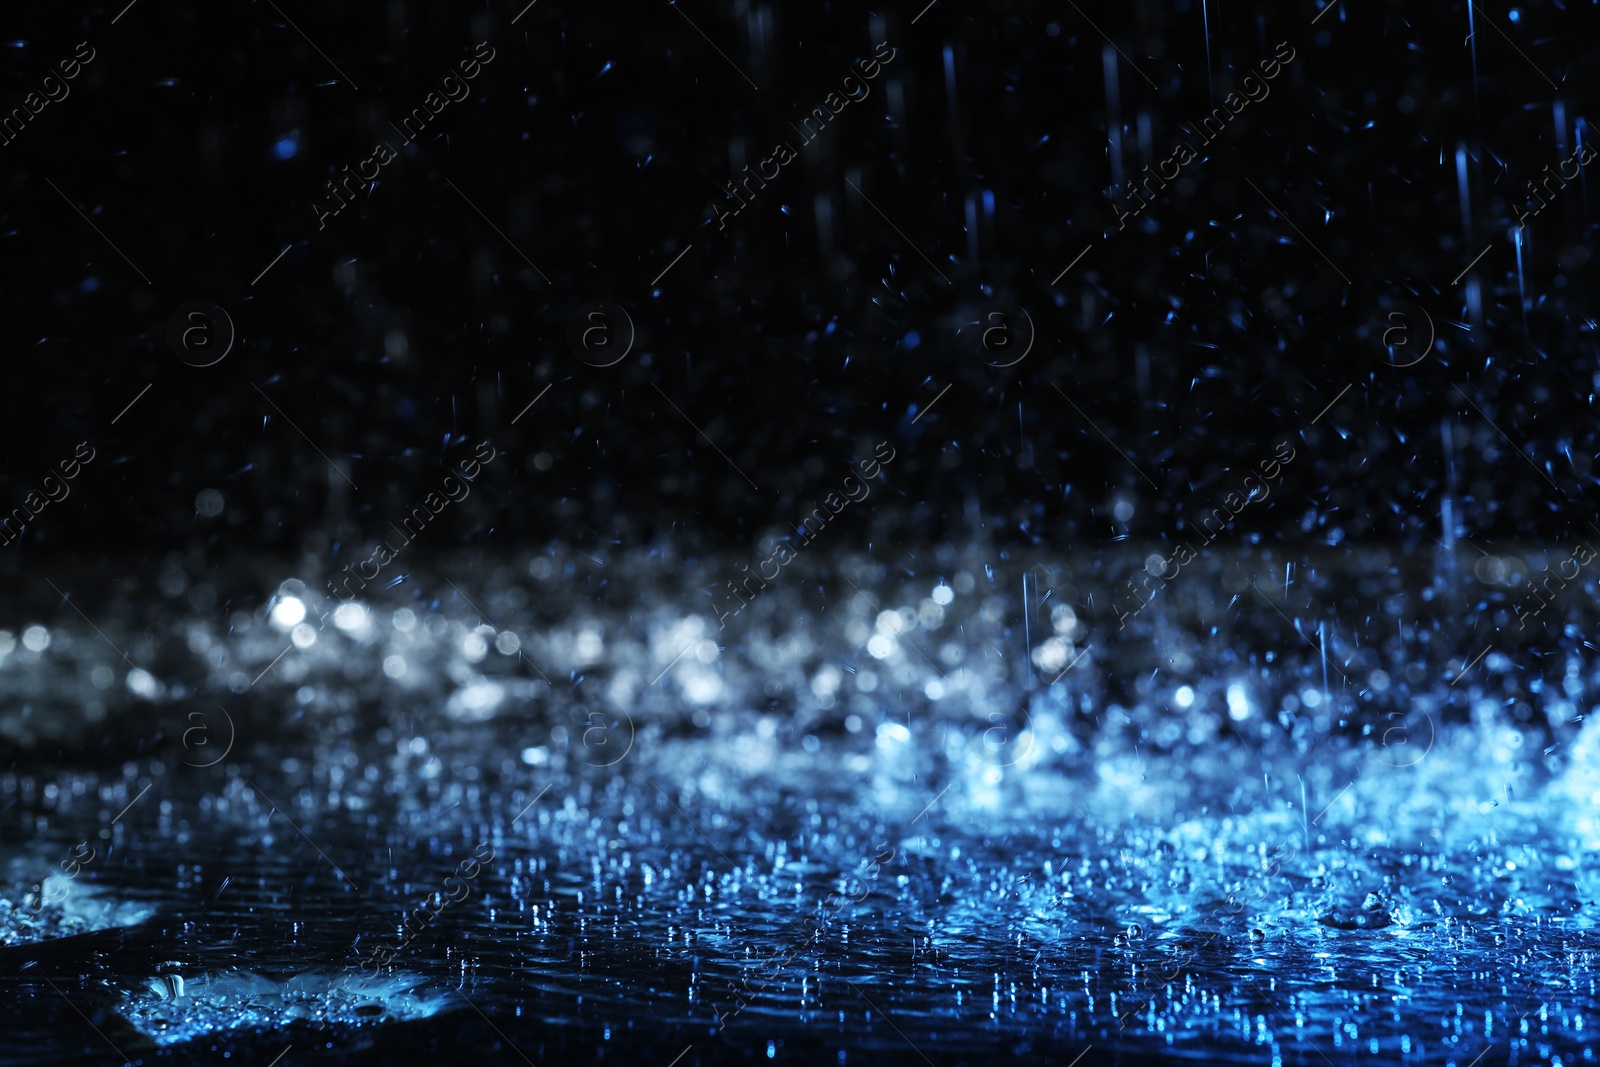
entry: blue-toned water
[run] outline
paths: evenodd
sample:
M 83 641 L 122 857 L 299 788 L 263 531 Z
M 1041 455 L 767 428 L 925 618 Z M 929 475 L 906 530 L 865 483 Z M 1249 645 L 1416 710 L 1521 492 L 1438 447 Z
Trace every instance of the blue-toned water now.
M 0 777 L 5 856 L 0 926 L 6 1062 L 353 1060 L 697 1063 L 746 1058 L 766 1062 L 1138 1062 L 1155 1058 L 1262 1063 L 1582 1063 L 1593 1059 L 1600 737 L 1584 721 L 1595 682 L 1565 627 L 1593 608 L 1580 590 L 1518 636 L 1502 589 L 1541 557 L 1529 552 L 1455 590 L 1438 582 L 1432 557 L 1244 555 L 1195 561 L 1121 628 L 1104 599 L 1146 554 L 1105 555 L 1075 569 L 1057 560 L 985 560 L 949 552 L 931 561 L 801 560 L 719 626 L 701 591 L 744 560 L 545 554 L 488 567 L 480 560 L 343 609 L 316 594 L 308 568 L 281 565 L 251 608 L 205 609 L 196 576 L 151 575 L 143 627 L 124 626 L 118 601 L 83 605 L 94 626 L 50 603 L 4 624 L 5 734 L 20 756 Z

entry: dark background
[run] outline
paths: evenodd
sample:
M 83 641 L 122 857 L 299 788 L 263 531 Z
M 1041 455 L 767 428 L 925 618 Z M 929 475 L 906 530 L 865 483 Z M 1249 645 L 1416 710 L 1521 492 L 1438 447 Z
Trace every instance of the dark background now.
M 998 540 L 1070 548 L 1171 537 L 1289 438 L 1301 456 L 1232 536 L 1317 544 L 1448 541 L 1441 510 L 1449 495 L 1458 533 L 1481 544 L 1581 531 L 1594 476 L 1593 191 L 1584 179 L 1529 223 L 1520 252 L 1509 234 L 1517 189 L 1566 158 L 1594 93 L 1591 5 L 1493 5 L 1472 16 L 1462 4 L 1342 3 L 1319 19 L 1308 5 L 937 3 L 926 11 L 833 4 L 535 5 L 510 26 L 519 4 L 365 3 L 183 5 L 141 0 L 118 17 L 118 5 L 7 12 L 2 98 L 10 108 L 82 39 L 98 56 L 0 155 L 6 363 L 0 491 L 9 510 L 83 439 L 100 455 L 8 553 L 299 550 L 357 559 L 484 437 L 505 453 L 434 537 L 494 549 L 548 541 L 737 547 L 793 524 L 881 439 L 900 450 L 873 508 L 874 536 L 929 540 L 983 523 Z M 1298 55 L 1128 231 L 1114 224 L 1111 130 L 1130 174 L 1155 162 L 1282 40 Z M 360 201 L 318 229 L 311 204 L 342 166 L 357 164 L 482 39 L 497 56 Z M 238 329 L 234 351 L 210 368 L 185 366 L 165 342 L 169 317 L 189 300 L 219 300 Z M 603 298 L 624 306 L 638 334 L 629 356 L 607 369 L 578 360 L 566 337 L 579 306 Z M 802 153 L 724 233 L 711 220 L 718 184 L 786 138 Z M 791 128 L 884 39 L 898 50 L 871 89 L 803 148 Z M 975 325 L 991 298 L 1026 308 L 1038 337 L 1016 367 L 987 366 Z M 1398 370 L 1374 343 L 1393 309 L 1429 315 L 1439 339 L 1423 362 Z M 1464 232 L 1455 158 L 1465 155 L 1471 233 Z M 204 489 L 224 494 L 220 516 L 196 513 Z
M 1216 1010 L 1186 1046 L 1259 1057 L 1262 1011 L 1308 1042 L 1425 1034 L 1414 1059 L 1470 1057 L 1461 1020 L 1512 1035 L 1538 996 L 1540 1051 L 1579 1044 L 1596 877 L 1576 837 L 1591 796 L 1594 590 L 1588 577 L 1521 627 L 1522 577 L 1594 536 L 1595 208 L 1587 175 L 1513 235 L 1525 184 L 1569 157 L 1597 102 L 1594 2 L 911 1 L 894 6 L 682 0 L 679 4 L 112 0 L 111 4 L 9 6 L 0 16 L 0 116 L 86 40 L 98 55 L 0 154 L 0 516 L 86 441 L 98 455 L 0 556 L 13 629 L 49 624 L 48 649 L 12 651 L 0 714 L 0 831 L 43 865 L 135 803 L 85 883 L 160 912 L 122 934 L 75 938 L 59 925 L 0 955 L 3 1060 L 99 1062 L 112 1043 L 154 1060 L 117 997 L 163 973 L 305 972 L 402 914 L 464 848 L 552 789 L 504 862 L 547 860 L 554 881 L 506 880 L 554 924 L 547 957 L 517 909 L 454 911 L 418 969 L 486 996 L 417 1025 L 347 1029 L 344 1062 L 526 1052 L 541 1063 L 672 1056 L 711 1015 L 682 997 L 688 966 L 660 948 L 700 910 L 709 871 L 753 872 L 709 974 L 764 945 L 795 886 L 754 876 L 793 823 L 945 836 L 895 874 L 904 896 L 823 949 L 905 1023 L 906 1043 L 843 994 L 811 1021 L 787 999 L 679 1064 L 768 1057 L 769 1034 L 796 1057 L 908 1058 L 912 1038 L 950 1064 L 1014 1056 L 1081 1066 L 1171 1048 L 1174 1029 L 1122 1041 L 1110 993 L 1154 974 L 1111 908 L 1123 890 L 1206 912 L 1267 839 L 1304 838 L 1292 912 L 1267 941 L 1207 953 L 1191 991 Z M 344 638 L 318 614 L 318 644 L 291 652 L 269 609 L 370 552 L 485 439 L 501 454 L 381 580 L 372 639 Z M 897 450 L 869 498 L 714 639 L 722 697 L 685 699 L 711 667 L 662 642 L 815 508 L 880 441 Z M 1180 541 L 1286 441 L 1297 451 L 1270 491 L 1124 630 L 1131 570 Z M 1282 41 L 1296 58 L 1126 231 L 1117 229 L 1118 182 L 1165 158 Z M 362 161 L 483 40 L 496 57 L 354 205 L 316 228 L 325 182 Z M 260 1033 L 204 1031 L 169 1054 L 269 1064 L 327 1039 L 273 1024 Z M 965 577 L 949 614 L 883 663 L 855 633 Z M 487 653 L 480 672 L 509 693 L 492 719 L 462 718 L 463 636 L 481 622 L 529 654 Z M 226 359 L 195 368 L 167 340 L 177 311 L 216 301 L 238 333 Z M 804 147 L 791 130 L 883 40 L 898 51 L 870 88 Z M 711 217 L 723 184 L 786 140 L 802 153 L 724 232 Z M 1309 950 L 1408 899 L 1428 922 L 1390 952 L 1347 938 L 1339 956 Z M 649 903 L 613 868 L 597 911 L 575 896 L 628 838 L 663 876 Z M 570 341 L 598 300 L 635 343 L 612 367 Z M 1061 911 L 1041 859 L 1100 861 L 1076 911 Z M 1064 603 L 1079 611 L 1069 662 L 1054 679 L 1031 658 Z M 999 999 L 1046 1002 L 1095 971 L 1082 1017 L 1008 1016 Z M 1054 744 L 1035 770 L 981 747 L 1026 722 Z M 991 686 L 934 707 L 945 643 Z M 602 717 L 640 743 L 616 770 L 588 747 Z M 1240 858 L 1228 869 L 1167 848 L 1162 823 Z M 936 918 L 959 953 L 929 960 L 906 935 Z M 851 869 L 854 844 L 817 852 L 814 880 Z M 822 701 L 812 686 L 824 667 L 866 676 Z M 794 761 L 745 766 L 751 730 Z M 1135 779 L 1172 799 L 1140 809 L 1119 791 Z M 1042 966 L 1033 921 L 1065 915 Z M 398 606 L 421 608 L 416 642 L 398 640 Z M 971 1023 L 947 1004 L 955 982 L 973 983 Z M 1009 312 L 1005 347 L 980 343 L 998 307 Z M 386 673 L 391 643 L 411 657 L 405 687 Z M 590 624 L 607 636 L 603 658 L 573 639 Z M 1004 768 L 1015 793 L 992 793 L 977 775 Z M 1106 833 L 1083 805 L 1133 829 Z M 1574 860 L 1546 870 L 1536 845 Z

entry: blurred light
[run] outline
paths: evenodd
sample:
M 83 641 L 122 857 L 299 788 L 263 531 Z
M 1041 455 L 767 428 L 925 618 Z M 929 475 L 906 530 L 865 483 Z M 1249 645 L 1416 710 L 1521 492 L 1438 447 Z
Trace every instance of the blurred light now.
M 296 597 L 283 597 L 272 609 L 270 616 L 272 623 L 281 629 L 288 630 L 300 624 L 306 617 L 305 605 Z
M 842 680 L 842 673 L 830 663 L 823 666 L 811 680 L 811 688 L 814 694 L 820 698 L 831 697 L 837 690 Z
M 155 699 L 159 692 L 159 685 L 151 674 L 140 668 L 135 668 L 127 674 L 126 683 L 129 690 L 137 696 L 147 700 Z
M 1067 664 L 1070 651 L 1070 644 L 1061 637 L 1052 637 L 1033 651 L 1032 659 L 1037 666 L 1046 671 L 1058 670 Z
M 685 697 L 692 702 L 704 704 L 712 703 L 723 695 L 724 688 L 720 680 L 713 674 L 700 670 L 688 672 L 682 686 Z
M 876 732 L 879 743 L 908 743 L 912 736 L 910 730 L 904 725 L 893 721 L 880 724 Z
M 1236 721 L 1242 721 L 1250 715 L 1250 709 L 1245 689 L 1238 683 L 1232 683 L 1227 690 L 1227 700 L 1230 718 Z
M 459 693 L 461 707 L 473 717 L 488 717 L 498 706 L 505 696 L 503 687 L 497 683 L 480 678 L 471 683 Z
M 45 627 L 35 625 L 24 629 L 22 643 L 30 651 L 39 652 L 45 650 L 49 646 L 51 639 L 49 632 Z
M 334 613 L 334 623 L 338 628 L 347 632 L 357 631 L 365 627 L 369 620 L 369 613 L 367 608 L 362 605 L 351 603 L 340 604 Z

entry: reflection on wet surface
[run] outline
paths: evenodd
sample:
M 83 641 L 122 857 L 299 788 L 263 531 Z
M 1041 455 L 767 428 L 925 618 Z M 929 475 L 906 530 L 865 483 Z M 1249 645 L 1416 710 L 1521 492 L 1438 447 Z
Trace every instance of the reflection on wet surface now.
M 1505 722 L 1480 682 L 1385 683 L 1438 714 L 1377 721 L 1377 730 L 1316 728 L 1319 702 L 1359 722 L 1366 694 L 1321 685 L 1321 656 L 1279 644 L 1274 664 L 1173 668 L 1147 706 L 1111 700 L 1104 676 L 1123 650 L 1109 638 L 1087 674 L 1018 684 L 1003 656 L 934 667 L 946 620 L 964 618 L 1005 648 L 1015 628 L 950 595 L 924 616 L 886 579 L 821 615 L 735 642 L 677 618 L 626 629 L 577 612 L 563 625 L 520 626 L 511 607 L 481 593 L 500 630 L 462 604 L 355 612 L 277 664 L 279 684 L 198 697 L 207 681 L 123 664 L 113 690 L 166 732 L 105 759 L 88 740 L 70 761 L 37 754 L 0 775 L 6 829 L 0 927 L 8 1063 L 100 1062 L 113 1053 L 153 1063 L 162 1050 L 267 1063 L 287 1046 L 331 1056 L 486 1055 L 498 1062 L 587 1062 L 606 1055 L 687 1064 L 734 1056 L 802 1062 L 988 1062 L 997 1055 L 1071 1064 L 1170 1056 L 1241 1062 L 1577 1063 L 1592 1060 L 1600 747 L 1586 726 L 1551 735 Z M 759 663 L 798 674 L 774 688 L 799 707 L 769 715 Z M 293 648 L 297 626 L 280 601 L 255 622 Z M 1371 684 L 1383 666 L 1342 652 L 1331 666 Z M 33 662 L 0 666 L 4 679 L 54 670 L 46 647 Z M 1060 619 L 1061 655 L 1088 648 L 1075 620 Z M 237 665 L 205 645 L 223 692 Z M 184 740 L 208 701 L 228 710 Z M 72 655 L 113 658 L 74 633 Z M 256 639 L 215 635 L 231 656 Z M 70 683 L 95 693 L 94 661 Z M 265 639 L 248 671 L 279 654 Z

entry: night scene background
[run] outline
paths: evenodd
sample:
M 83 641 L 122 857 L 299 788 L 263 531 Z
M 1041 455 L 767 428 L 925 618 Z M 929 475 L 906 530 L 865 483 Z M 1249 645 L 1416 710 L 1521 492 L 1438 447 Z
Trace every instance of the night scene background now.
M 821 1063 L 1581 1064 L 1595 1059 L 1600 906 L 1600 608 L 1594 159 L 1600 20 L 1593 3 L 914 0 L 902 7 L 699 0 L 646 4 L 114 0 L 111 5 L 30 5 L 0 14 L 0 303 L 7 383 L 0 402 L 0 1063 Z

